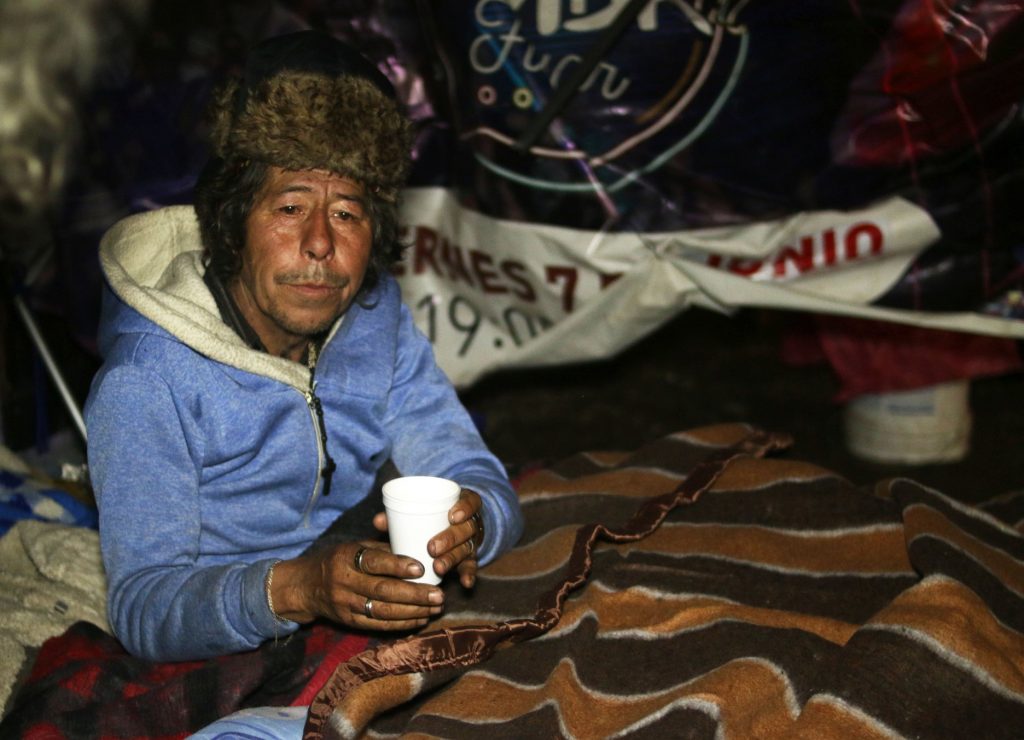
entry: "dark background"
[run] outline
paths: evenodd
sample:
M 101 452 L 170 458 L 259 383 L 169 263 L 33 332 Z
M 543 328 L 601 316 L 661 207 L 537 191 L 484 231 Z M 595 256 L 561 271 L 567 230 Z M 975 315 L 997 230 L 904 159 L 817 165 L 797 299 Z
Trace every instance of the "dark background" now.
M 993 305 L 1020 306 L 1024 221 L 1019 217 L 1024 167 L 1020 93 L 1024 23 L 1019 13 L 990 2 L 955 9 L 989 33 L 987 55 L 979 61 L 968 44 L 948 46 L 964 58 L 925 58 L 910 44 L 943 27 L 911 1 L 883 0 L 854 4 L 838 1 L 750 3 L 757 45 L 746 83 L 691 158 L 683 158 L 647 183 L 656 203 L 638 202 L 633 210 L 658 224 L 679 187 L 692 196 L 679 228 L 723 220 L 741 222 L 829 205 L 858 205 L 897 192 L 929 207 L 945 231 L 943 246 L 892 290 L 891 304 L 915 306 L 923 297 L 940 309 L 977 310 Z M 700 425 L 739 420 L 792 434 L 796 441 L 789 455 L 817 462 L 864 484 L 888 475 L 909 475 L 967 501 L 1024 486 L 1021 373 L 974 379 L 971 385 L 974 432 L 970 454 L 958 464 L 884 467 L 851 457 L 843 440 L 840 383 L 829 364 L 794 366 L 783 361 L 782 342 L 800 317 L 768 309 L 745 309 L 730 317 L 692 308 L 615 357 L 603 361 L 534 371 L 502 371 L 465 390 L 464 397 L 496 453 L 515 471 L 583 450 L 632 448 L 660 435 Z M 157 2 L 130 44 L 119 48 L 83 103 L 81 143 L 71 177 L 48 225 L 56 250 L 29 301 L 79 404 L 99 361 L 92 343 L 99 303 L 96 246 L 103 230 L 128 212 L 189 199 L 192 179 L 202 159 L 200 110 L 213 82 L 237 68 L 247 43 L 292 24 L 329 25 L 344 37 L 366 41 L 366 51 L 410 66 L 431 55 L 417 45 L 424 37 L 410 8 L 435 6 L 405 2 Z M 0 417 L 3 443 L 14 450 L 46 449 L 58 431 L 75 446 L 76 434 L 13 309 L 10 284 L 0 293 Z M 438 158 L 450 154 L 444 102 L 437 96 L 414 110 L 422 135 L 418 174 L 423 183 L 450 173 Z M 532 200 L 492 183 L 472 196 L 490 194 L 489 209 L 543 221 Z M 906 164 L 890 116 L 903 105 L 933 114 L 917 122 L 913 168 Z M 855 162 L 831 160 L 829 137 L 858 134 L 870 144 Z M 980 139 L 970 139 L 956 107 L 947 104 L 950 91 L 964 94 Z M 562 216 L 588 212 L 574 201 L 557 209 Z M 974 278 L 981 268 L 1003 279 L 983 284 Z M 465 152 L 454 152 L 456 161 L 472 161 Z M 465 14 L 468 3 L 448 8 Z
M 970 452 L 959 462 L 927 465 L 883 464 L 858 459 L 847 450 L 843 429 L 843 406 L 833 400 L 840 384 L 828 364 L 794 366 L 785 362 L 780 349 L 785 336 L 802 317 L 782 312 L 750 309 L 729 317 L 697 308 L 682 315 L 612 360 L 543 370 L 500 373 L 484 380 L 463 396 L 470 409 L 484 416 L 485 435 L 497 455 L 515 469 L 587 450 L 631 450 L 643 442 L 679 430 L 727 421 L 742 421 L 793 435 L 794 445 L 785 455 L 824 466 L 863 486 L 894 475 L 910 477 L 965 502 L 977 502 L 1024 486 L 1024 456 L 1020 452 L 1024 438 L 1024 377 L 1019 372 L 971 381 L 973 428 Z

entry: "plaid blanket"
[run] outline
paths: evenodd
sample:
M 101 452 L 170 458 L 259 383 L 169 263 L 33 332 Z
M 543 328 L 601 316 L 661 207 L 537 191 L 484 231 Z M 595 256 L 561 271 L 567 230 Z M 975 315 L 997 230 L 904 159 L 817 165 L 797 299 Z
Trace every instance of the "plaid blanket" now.
M 360 736 L 493 737 L 890 738 L 1021 738 L 1024 712 L 1024 495 L 1007 496 L 986 511 L 963 505 L 908 479 L 891 479 L 863 489 L 816 465 L 761 456 L 785 441 L 737 425 L 724 425 L 674 435 L 631 454 L 582 455 L 532 475 L 519 486 L 528 526 L 520 546 L 484 570 L 472 593 L 449 584 L 447 613 L 421 634 L 376 646 L 338 666 L 311 704 L 305 738 Z
M 327 671 L 368 647 L 370 639 L 322 625 L 305 628 L 279 643 L 270 642 L 255 651 L 208 660 L 158 664 L 128 655 L 117 640 L 88 622 L 77 622 L 64 633 L 44 643 L 12 709 L 0 725 L 0 737 L 93 738 L 181 738 L 240 708 L 294 703 L 319 671 Z

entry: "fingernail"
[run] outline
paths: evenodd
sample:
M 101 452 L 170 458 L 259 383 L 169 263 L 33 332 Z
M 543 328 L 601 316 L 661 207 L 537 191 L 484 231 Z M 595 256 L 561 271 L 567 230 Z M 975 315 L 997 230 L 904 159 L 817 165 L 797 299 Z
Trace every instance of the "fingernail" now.
M 410 575 L 418 577 L 423 574 L 423 565 L 417 562 L 416 563 L 412 563 L 407 566 L 407 571 Z
M 428 595 L 428 601 L 433 604 L 439 604 L 443 603 L 444 596 L 442 591 L 438 590 L 432 590 Z

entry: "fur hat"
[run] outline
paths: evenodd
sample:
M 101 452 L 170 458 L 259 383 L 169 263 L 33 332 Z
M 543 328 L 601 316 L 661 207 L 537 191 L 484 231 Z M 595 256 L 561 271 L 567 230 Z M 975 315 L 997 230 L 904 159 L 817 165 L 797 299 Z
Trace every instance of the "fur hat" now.
M 225 159 L 243 157 L 258 160 L 287 169 L 325 169 L 353 179 L 388 201 L 395 201 L 409 169 L 410 127 L 407 119 L 399 110 L 391 83 L 375 66 L 348 45 L 324 33 L 304 31 L 267 39 L 251 49 L 241 78 L 227 82 L 211 104 L 211 143 L 213 155 Z

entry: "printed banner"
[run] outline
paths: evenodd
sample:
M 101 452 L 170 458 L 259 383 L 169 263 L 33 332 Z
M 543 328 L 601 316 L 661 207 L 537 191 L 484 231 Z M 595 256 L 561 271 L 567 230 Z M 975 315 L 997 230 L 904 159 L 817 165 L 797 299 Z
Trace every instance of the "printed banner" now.
M 801 213 L 778 221 L 697 230 L 646 234 L 607 233 L 502 220 L 463 207 L 447 189 L 419 188 L 406 191 L 403 208 L 404 240 L 409 246 L 398 276 L 416 323 L 432 342 L 441 365 L 457 386 L 466 386 L 498 367 L 547 365 L 607 357 L 629 345 L 691 305 L 727 312 L 741 306 L 761 306 L 878 318 L 924 326 L 951 328 L 1003 336 L 1024 336 L 1024 322 L 968 313 L 917 312 L 872 306 L 940 234 L 926 210 L 896 196 L 862 210 Z

